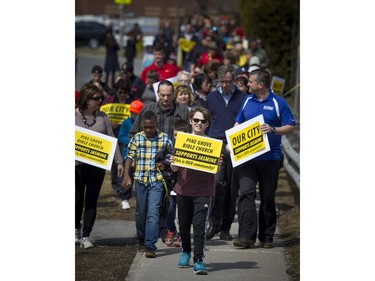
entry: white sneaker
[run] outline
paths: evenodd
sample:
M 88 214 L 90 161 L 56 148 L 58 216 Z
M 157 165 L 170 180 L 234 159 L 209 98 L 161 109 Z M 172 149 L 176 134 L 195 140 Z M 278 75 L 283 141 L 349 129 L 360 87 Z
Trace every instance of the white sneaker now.
M 122 209 L 128 210 L 129 209 L 130 209 L 129 201 L 127 200 L 123 200 L 122 203 Z
M 85 249 L 94 247 L 93 243 L 91 242 L 91 238 L 89 237 L 83 237 L 80 242 L 80 246 L 81 248 L 83 247 Z
M 79 229 L 75 229 L 75 244 L 80 244 L 81 238 L 80 230 Z

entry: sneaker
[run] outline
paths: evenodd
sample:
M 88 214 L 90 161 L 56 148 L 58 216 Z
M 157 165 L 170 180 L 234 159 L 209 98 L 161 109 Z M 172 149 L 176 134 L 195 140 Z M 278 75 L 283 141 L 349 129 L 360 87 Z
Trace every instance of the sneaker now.
M 223 240 L 228 241 L 232 241 L 233 239 L 233 238 L 230 234 L 228 230 L 224 230 L 222 231 L 221 231 L 220 235 L 220 239 Z
M 165 240 L 165 244 L 168 246 L 172 246 L 174 241 L 175 233 L 172 231 L 167 231 Z
M 254 241 L 251 240 L 251 239 L 244 237 L 243 237 L 239 239 L 235 239 L 233 242 L 233 244 L 235 247 L 242 248 L 253 248 L 254 246 Z
M 130 208 L 129 201 L 127 200 L 123 200 L 122 203 L 122 209 L 129 210 Z
M 80 242 L 80 246 L 81 248 L 83 247 L 85 249 L 94 247 L 93 243 L 91 242 L 91 238 L 89 237 L 83 237 Z
M 207 270 L 203 261 L 197 261 L 194 265 L 194 273 L 196 273 L 198 275 L 207 275 Z
M 155 250 L 153 250 L 149 248 L 147 248 L 146 251 L 145 257 L 148 258 L 156 258 Z
M 189 263 L 191 255 L 190 253 L 185 252 L 181 252 L 181 253 L 178 263 L 178 267 L 181 268 L 187 268 L 189 267 Z
M 76 245 L 80 244 L 81 238 L 80 230 L 79 229 L 75 229 L 75 244 L 78 244 Z
M 177 236 L 175 237 L 177 237 L 173 244 L 175 247 L 181 247 L 181 238 L 179 234 L 177 234 Z

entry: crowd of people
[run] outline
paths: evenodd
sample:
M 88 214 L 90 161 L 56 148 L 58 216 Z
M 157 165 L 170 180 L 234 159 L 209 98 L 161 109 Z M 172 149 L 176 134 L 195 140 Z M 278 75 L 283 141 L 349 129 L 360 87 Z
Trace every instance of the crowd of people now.
M 235 21 L 221 22 L 196 16 L 180 26 L 180 34 L 176 35 L 168 22 L 162 26 L 153 46 L 147 46 L 140 76 L 134 75 L 134 61 L 125 61 L 111 85 L 108 85 L 108 76 L 102 81 L 103 68 L 99 65 L 93 66 L 90 81 L 83 86 L 76 97 L 75 125 L 118 138 L 118 143 L 111 172 L 112 187 L 119 195 L 124 210 L 128 210 L 133 190 L 135 195 L 135 220 L 139 251 L 144 251 L 147 258 L 156 258 L 156 242 L 160 238 L 169 246 L 182 247 L 178 267 L 189 267 L 192 250 L 190 228 L 193 224 L 194 238 L 194 273 L 207 274 L 204 258 L 204 243 L 218 234 L 219 240 L 232 241 L 231 226 L 238 206 L 239 230 L 233 242 L 234 248 L 254 248 L 257 237 L 263 248 L 272 248 L 276 222 L 275 193 L 277 188 L 279 171 L 283 163 L 283 154 L 281 148 L 281 136 L 292 133 L 296 124 L 292 112 L 283 98 L 272 92 L 271 85 L 270 61 L 259 37 L 250 42 Z M 76 242 L 85 248 L 93 247 L 90 237 L 96 214 L 96 206 L 105 171 L 87 164 L 76 161 L 76 202 L 75 235 Z M 212 174 L 188 168 L 182 168 L 174 165 L 173 149 L 177 130 L 220 140 L 223 144 L 217 174 Z M 267 136 L 271 150 L 234 168 L 227 143 L 225 131 L 262 114 L 265 122 L 258 128 Z M 100 109 L 100 105 L 111 103 L 129 104 L 131 115 L 120 124 L 111 122 Z M 260 202 L 259 219 L 254 205 L 258 191 Z M 166 181 L 164 172 L 171 170 L 173 181 Z M 172 83 L 169 79 L 177 76 L 177 84 Z M 161 215 L 163 208 L 167 208 L 166 216 Z M 169 204 L 162 204 L 166 197 Z M 160 162 L 160 154 L 165 156 Z

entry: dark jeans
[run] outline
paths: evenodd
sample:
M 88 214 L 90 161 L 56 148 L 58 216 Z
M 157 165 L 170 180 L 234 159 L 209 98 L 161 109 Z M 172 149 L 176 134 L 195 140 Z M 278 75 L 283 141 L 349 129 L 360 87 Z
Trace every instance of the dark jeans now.
M 176 217 L 176 195 L 171 195 L 169 196 L 170 204 L 168 210 L 166 221 L 166 226 L 169 231 L 177 232 L 176 231 L 175 219 Z
M 104 178 L 105 174 L 105 170 L 91 165 L 85 164 L 75 165 L 75 229 L 79 229 L 81 227 L 81 223 L 82 213 L 83 213 L 83 222 L 82 233 L 83 237 L 89 237 L 95 222 L 97 203 L 100 191 Z M 83 210 L 83 206 L 85 206 L 84 211 Z
M 117 174 L 117 170 L 118 166 L 114 161 L 111 167 L 111 182 L 113 191 L 117 193 L 121 199 L 122 200 L 129 200 L 132 196 L 132 188 L 127 188 L 125 189 L 122 185 L 122 183 L 123 177 L 118 177 Z M 129 173 L 130 177 L 133 182 L 134 170 L 131 166 Z
M 215 194 L 212 200 L 212 205 L 210 217 L 210 222 L 214 228 L 219 229 L 222 231 L 230 231 L 231 225 L 233 222 L 235 214 L 236 201 L 238 194 L 238 173 L 237 168 L 233 168 L 229 154 L 225 152 L 223 158 L 223 165 L 219 167 L 219 169 L 215 176 Z
M 208 212 L 211 200 L 210 197 L 200 196 L 187 196 L 177 195 L 178 215 L 179 225 L 182 247 L 183 252 L 191 253 L 191 225 L 193 225 L 194 255 L 193 257 L 194 263 L 198 260 L 202 260 L 204 256 L 205 232 L 206 224 L 208 216 Z
M 272 242 L 274 233 L 276 228 L 276 214 L 275 195 L 278 182 L 279 170 L 282 166 L 282 160 L 273 160 L 269 161 L 249 161 L 243 164 L 238 167 L 239 172 L 240 192 L 238 203 L 238 213 L 239 227 L 238 238 L 246 237 L 256 242 L 257 229 L 258 225 L 255 199 L 256 197 L 256 188 L 257 182 L 259 182 L 260 200 L 261 201 L 259 211 L 259 232 L 258 237 L 260 242 Z

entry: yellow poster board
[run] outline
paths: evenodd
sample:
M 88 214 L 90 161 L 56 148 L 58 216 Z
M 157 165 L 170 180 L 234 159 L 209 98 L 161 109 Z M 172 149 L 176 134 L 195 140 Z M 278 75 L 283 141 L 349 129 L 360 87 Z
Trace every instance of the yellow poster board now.
M 180 38 L 179 41 L 179 46 L 181 50 L 185 52 L 189 52 L 196 44 L 196 42 L 195 41 L 187 40 L 184 38 Z
M 78 161 L 108 170 L 111 170 L 112 163 L 117 143 L 117 138 L 116 138 L 77 126 L 75 128 L 75 159 Z
M 233 167 L 235 167 L 256 157 L 270 150 L 267 134 L 263 134 L 261 130 L 259 129 L 260 125 L 264 123 L 263 115 L 260 115 L 247 121 L 226 131 L 226 137 L 229 149 Z
M 174 165 L 202 171 L 205 172 L 213 173 L 213 174 L 217 173 L 218 169 L 219 160 L 222 148 L 222 141 L 216 139 L 200 136 L 185 133 L 181 132 L 178 132 L 176 138 L 174 158 Z
M 123 120 L 129 117 L 130 117 L 130 104 L 110 103 L 108 104 L 103 105 L 100 107 L 100 111 L 105 112 L 107 115 L 111 123 L 113 123 L 122 124 Z
M 272 91 L 278 95 L 282 96 L 283 94 L 285 83 L 285 79 L 275 76 L 273 76 L 271 82 L 271 87 Z
M 115 4 L 121 4 L 130 5 L 132 2 L 132 0 L 115 0 Z

